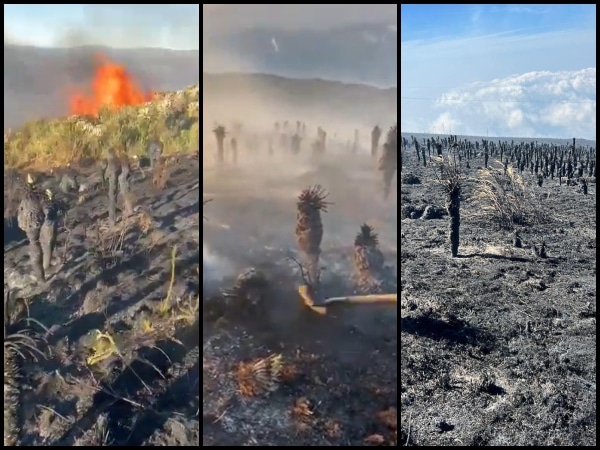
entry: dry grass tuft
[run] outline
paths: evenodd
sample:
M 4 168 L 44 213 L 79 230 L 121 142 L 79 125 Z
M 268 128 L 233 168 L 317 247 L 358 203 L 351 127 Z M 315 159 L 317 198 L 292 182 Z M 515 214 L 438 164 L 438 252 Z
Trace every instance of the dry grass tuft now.
M 482 219 L 493 222 L 505 229 L 512 229 L 516 226 L 544 223 L 548 218 L 541 204 L 542 199 L 531 190 L 514 168 L 510 165 L 504 174 L 503 169 L 491 168 L 480 170 L 480 175 L 473 199 L 479 209 Z
M 94 341 L 90 349 L 91 353 L 86 360 L 87 364 L 91 366 L 99 363 L 111 357 L 119 354 L 119 351 L 113 337 L 108 333 L 104 333 L 98 330 L 95 330 L 94 335 Z
M 388 428 L 393 431 L 397 430 L 397 408 L 391 407 L 377 414 L 378 419 Z
M 4 133 L 4 166 L 16 168 L 35 167 L 45 169 L 62 166 L 75 161 L 86 158 L 99 159 L 107 148 L 125 147 L 128 156 L 145 155 L 149 141 L 157 134 L 163 143 L 165 155 L 183 152 L 195 154 L 199 147 L 199 86 L 195 85 L 180 91 L 165 94 L 146 104 L 121 108 L 117 110 L 102 110 L 98 117 L 76 116 L 56 119 L 31 121 L 16 130 L 9 130 Z
M 249 362 L 241 362 L 238 366 L 236 372 L 236 376 L 238 387 L 240 394 L 246 397 L 255 397 L 265 393 L 274 392 L 278 387 L 281 380 L 281 374 L 283 366 L 282 355 L 276 354 L 263 359 L 260 359 Z
M 311 401 L 305 397 L 300 397 L 295 400 L 291 412 L 291 417 L 295 420 L 294 424 L 296 433 L 299 434 L 305 433 L 311 431 L 315 425 L 316 420 L 315 415 L 314 407 Z

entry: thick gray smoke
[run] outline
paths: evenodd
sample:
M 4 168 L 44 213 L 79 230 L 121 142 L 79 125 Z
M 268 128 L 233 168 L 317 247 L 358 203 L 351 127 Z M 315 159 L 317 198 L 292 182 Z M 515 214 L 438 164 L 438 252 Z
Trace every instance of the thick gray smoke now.
M 224 34 L 259 28 L 273 28 L 289 30 L 306 29 L 325 29 L 385 22 L 397 23 L 397 5 L 375 4 L 347 4 L 343 5 L 329 4 L 310 5 L 296 4 L 278 4 L 272 5 L 264 4 L 238 5 L 203 5 L 203 34 L 217 33 Z
M 233 275 L 235 272 L 233 265 L 229 261 L 213 252 L 207 244 L 208 243 L 203 242 L 203 280 L 206 282 L 221 281 L 226 277 Z
M 274 74 L 294 78 L 320 78 L 340 81 L 365 83 L 385 87 L 397 86 L 397 5 L 212 5 L 203 12 L 203 72 L 245 72 Z
M 4 54 L 4 128 L 18 126 L 27 120 L 58 116 L 67 113 L 68 92 L 89 84 L 93 76 L 96 55 L 100 53 L 125 66 L 144 89 L 163 90 L 176 90 L 199 82 L 200 65 L 199 56 L 199 5 L 125 5 L 83 5 L 83 20 L 78 21 L 76 27 L 50 23 L 48 32 L 52 32 L 52 26 L 57 27 L 49 47 L 39 48 L 22 36 L 16 37 L 11 31 L 10 16 L 5 15 Z M 170 51 L 165 49 L 195 49 L 184 51 Z

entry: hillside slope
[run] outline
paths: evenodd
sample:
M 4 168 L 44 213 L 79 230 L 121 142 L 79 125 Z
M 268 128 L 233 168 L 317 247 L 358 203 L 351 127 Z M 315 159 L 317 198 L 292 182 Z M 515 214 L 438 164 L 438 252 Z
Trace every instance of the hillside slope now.
M 22 417 L 20 427 L 5 432 L 5 439 L 23 445 L 99 446 L 104 445 L 157 446 L 199 446 L 199 211 L 198 112 L 199 86 L 180 91 L 160 94 L 151 102 L 100 111 L 98 116 L 75 116 L 65 119 L 31 121 L 5 136 L 4 195 L 4 256 L 5 310 L 12 319 L 5 341 L 5 368 L 12 342 L 22 347 L 21 332 L 37 337 L 39 358 L 22 360 L 4 382 L 18 391 L 15 402 L 5 402 L 5 417 Z M 42 188 L 50 188 L 67 212 L 57 219 L 57 238 L 51 262 L 42 281 L 32 278 L 30 243 L 25 234 L 16 227 L 16 208 L 22 198 L 23 166 L 27 166 Z M 109 147 L 130 154 L 145 154 L 149 137 L 158 135 L 164 144 L 165 156 L 152 171 L 146 158 L 131 159 L 130 191 L 118 193 L 116 224 L 108 220 L 108 193 L 97 163 Z M 23 303 L 35 324 L 23 322 Z M 79 186 L 72 189 L 62 181 L 76 178 Z M 56 167 L 68 162 L 70 168 Z M 125 212 L 130 204 L 134 212 Z
M 262 74 L 202 74 L 204 120 L 212 118 L 237 118 L 244 121 L 260 120 L 266 117 L 270 120 L 279 117 L 291 120 L 320 120 L 328 122 L 334 118 L 339 122 L 363 123 L 368 124 L 393 122 L 397 114 L 397 88 L 382 89 L 362 84 L 350 84 L 319 79 L 294 79 Z

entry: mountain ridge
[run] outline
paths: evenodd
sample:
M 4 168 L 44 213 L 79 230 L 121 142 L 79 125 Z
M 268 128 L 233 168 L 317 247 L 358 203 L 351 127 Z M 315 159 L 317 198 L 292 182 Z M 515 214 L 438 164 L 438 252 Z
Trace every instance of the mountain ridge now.
M 277 28 L 262 28 L 207 36 L 203 41 L 203 70 L 214 72 L 223 72 L 236 71 L 270 73 L 288 77 L 311 78 L 315 77 L 383 86 L 397 86 L 397 28 L 395 23 L 376 23 L 378 24 L 355 25 L 324 30 L 302 29 L 289 30 Z
M 233 114 L 248 120 L 269 120 L 276 116 L 298 119 L 309 117 L 314 120 L 330 123 L 334 121 L 356 124 L 393 123 L 397 116 L 397 88 L 381 88 L 370 85 L 313 78 L 298 79 L 269 74 L 242 74 L 236 73 L 214 74 L 203 72 L 202 86 L 203 92 L 203 107 L 206 117 L 211 116 L 212 120 L 223 119 Z

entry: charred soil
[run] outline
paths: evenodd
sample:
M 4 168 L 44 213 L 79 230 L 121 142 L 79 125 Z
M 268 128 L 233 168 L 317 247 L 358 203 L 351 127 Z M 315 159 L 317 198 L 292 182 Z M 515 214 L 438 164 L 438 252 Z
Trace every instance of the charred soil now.
M 332 295 L 352 294 L 351 271 L 353 239 L 363 222 L 371 223 L 380 235 L 380 245 L 396 279 L 396 195 L 386 202 L 381 199 L 376 163 L 366 156 L 331 157 L 310 161 L 301 155 L 294 158 L 276 154 L 253 156 L 238 168 L 205 169 L 203 190 L 205 198 L 213 200 L 204 207 L 203 243 L 204 247 L 203 396 L 203 446 L 248 445 L 364 445 L 365 441 L 394 446 L 396 441 L 397 357 L 397 315 L 395 306 L 349 308 L 339 307 L 320 317 L 301 304 L 297 288 L 303 282 L 298 267 L 294 234 L 297 195 L 306 186 L 320 184 L 329 192 L 328 200 L 333 203 L 323 217 L 324 233 L 321 258 L 323 290 Z M 227 301 L 221 292 L 235 284 L 237 275 L 249 266 L 266 278 L 258 308 L 244 303 L 214 311 L 215 306 Z
M 46 357 L 38 361 L 23 361 L 18 380 L 21 390 L 20 414 L 22 418 L 19 445 L 63 445 L 198 446 L 199 442 L 199 182 L 199 162 L 187 155 L 169 159 L 167 180 L 163 186 L 153 186 L 151 174 L 134 173 L 132 191 L 136 213 L 129 217 L 119 217 L 113 227 L 107 221 L 107 195 L 96 172 L 86 167 L 75 167 L 83 192 L 64 195 L 70 207 L 60 226 L 54 260 L 44 283 L 31 280 L 27 241 L 5 208 L 4 268 L 5 290 L 9 289 L 14 305 L 27 304 L 29 315 L 48 329 L 38 331 L 43 342 L 40 346 Z M 12 189 L 5 173 L 5 205 L 15 201 Z M 57 187 L 56 176 L 41 176 L 48 186 Z
M 414 146 L 403 154 L 403 178 L 422 181 L 401 186 L 401 205 L 403 212 L 401 224 L 401 446 L 483 446 L 487 445 L 594 446 L 596 440 L 596 183 L 589 184 L 589 195 L 583 195 L 580 186 L 559 185 L 558 178 L 545 180 L 542 187 L 535 185 L 536 178 L 527 171 L 523 175 L 528 190 L 536 194 L 539 206 L 547 217 L 541 224 L 519 226 L 521 247 L 513 246 L 513 233 L 479 217 L 480 211 L 472 199 L 480 181 L 483 157 L 471 161 L 471 169 L 464 168 L 459 256 L 451 259 L 447 216 L 422 216 L 427 205 L 444 212 L 443 188 L 436 181 L 436 169 L 432 163 L 426 169 L 416 159 Z M 545 258 L 535 251 L 543 242 L 548 250 Z

